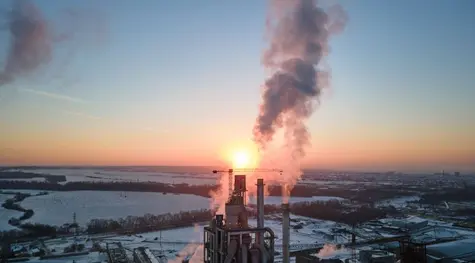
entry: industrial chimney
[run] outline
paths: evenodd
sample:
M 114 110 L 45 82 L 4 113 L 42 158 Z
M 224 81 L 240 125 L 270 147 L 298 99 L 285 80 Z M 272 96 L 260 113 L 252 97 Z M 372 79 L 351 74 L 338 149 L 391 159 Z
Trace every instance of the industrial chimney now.
M 289 204 L 287 203 L 283 203 L 281 207 L 282 209 L 283 218 L 282 225 L 282 237 L 283 259 L 283 263 L 289 263 L 289 259 L 290 255 L 289 254 L 290 232 L 289 228 L 290 222 L 290 213 Z
M 259 228 L 263 228 L 264 226 L 264 183 L 263 179 L 257 179 L 257 209 L 258 215 L 257 227 Z
M 264 228 L 264 183 L 263 179 L 257 179 L 257 227 L 260 228 Z M 264 252 L 265 251 L 264 246 L 264 237 L 263 232 L 259 233 L 257 237 L 257 241 L 261 250 L 262 260 L 262 262 L 266 262 L 266 256 Z

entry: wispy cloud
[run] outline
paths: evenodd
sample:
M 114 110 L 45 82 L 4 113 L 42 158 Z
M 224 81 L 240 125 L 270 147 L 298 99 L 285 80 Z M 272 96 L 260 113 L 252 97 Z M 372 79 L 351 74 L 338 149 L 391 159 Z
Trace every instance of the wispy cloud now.
M 81 103 L 83 104 L 88 102 L 82 99 L 61 94 L 48 92 L 37 90 L 30 89 L 26 88 L 19 88 L 17 89 L 23 92 L 27 92 L 32 94 L 49 98 L 59 100 L 67 101 L 75 103 Z
M 80 117 L 92 120 L 100 120 L 103 118 L 96 116 L 87 114 L 82 112 L 78 112 L 63 110 L 62 112 L 67 115 L 73 116 Z

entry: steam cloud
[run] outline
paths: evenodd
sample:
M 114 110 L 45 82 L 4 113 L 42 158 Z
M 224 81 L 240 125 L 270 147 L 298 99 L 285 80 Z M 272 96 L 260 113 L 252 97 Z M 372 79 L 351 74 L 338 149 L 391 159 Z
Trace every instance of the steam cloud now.
M 52 61 L 55 44 L 66 41 L 71 40 L 74 34 L 81 28 L 81 24 L 85 24 L 84 21 L 80 21 L 81 15 L 77 10 L 70 10 L 64 13 L 71 21 L 62 21 L 64 25 L 72 22 L 74 28 L 67 29 L 67 32 L 58 33 L 53 31 L 52 25 L 46 19 L 39 8 L 32 2 L 28 0 L 14 0 L 12 8 L 7 17 L 7 25 L 10 35 L 10 44 L 4 67 L 0 74 L 0 86 L 11 83 L 18 78 L 34 72 L 42 66 L 46 65 Z M 104 37 L 103 28 L 99 28 L 102 24 L 96 23 L 96 27 L 94 31 L 102 30 L 99 36 Z M 91 17 L 90 12 L 87 17 Z
M 318 251 L 317 257 L 321 259 L 327 259 L 340 256 L 341 255 L 345 255 L 350 254 L 350 251 L 343 247 L 338 248 L 336 245 L 330 244 L 325 244 L 323 248 Z
M 255 141 L 263 151 L 273 139 L 277 130 L 284 128 L 284 133 L 286 145 L 293 160 L 297 161 L 305 156 L 305 150 L 310 142 L 310 135 L 304 122 L 311 116 L 318 104 L 323 89 L 329 86 L 330 71 L 325 68 L 324 58 L 329 52 L 329 41 L 331 36 L 342 32 L 347 21 L 347 15 L 339 5 L 332 6 L 326 10 L 317 6 L 317 0 L 272 0 L 267 23 L 270 35 L 270 46 L 263 55 L 262 62 L 265 67 L 271 70 L 272 76 L 265 82 L 259 114 L 256 120 L 253 132 Z M 287 192 L 301 174 L 300 168 L 285 172 L 292 175 L 286 175 Z
M 13 4 L 12 10 L 8 17 L 8 26 L 11 36 L 11 42 L 6 62 L 3 71 L 0 75 L 0 86 L 12 82 L 16 76 L 31 72 L 42 65 L 50 62 L 52 55 L 52 40 L 48 26 L 39 9 L 31 2 L 24 0 L 15 0 Z

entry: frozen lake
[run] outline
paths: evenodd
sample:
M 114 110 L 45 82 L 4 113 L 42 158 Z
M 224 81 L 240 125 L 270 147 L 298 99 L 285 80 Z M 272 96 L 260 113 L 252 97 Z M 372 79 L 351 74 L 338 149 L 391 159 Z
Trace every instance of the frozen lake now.
M 8 224 L 8 220 L 13 217 L 18 217 L 22 215 L 23 213 L 13 210 L 9 210 L 4 208 L 0 206 L 0 231 L 8 231 L 6 230 L 16 229 L 16 228 Z M 0 204 L 3 204 L 4 201 L 14 196 L 10 195 L 0 194 Z
M 76 213 L 77 222 L 83 226 L 92 219 L 114 219 L 123 218 L 129 216 L 142 216 L 146 214 L 152 214 L 156 215 L 168 213 L 177 213 L 181 211 L 186 211 L 204 209 L 210 208 L 211 199 L 199 196 L 183 194 L 176 195 L 172 194 L 133 192 L 83 191 L 72 191 L 68 192 L 51 192 L 47 195 L 27 197 L 20 205 L 25 208 L 34 210 L 34 216 L 27 222 L 41 223 L 55 225 L 59 225 L 72 222 L 73 213 Z M 290 203 L 309 201 L 343 200 L 342 198 L 327 196 L 315 196 L 310 198 L 300 197 L 294 197 L 290 198 Z M 265 204 L 279 205 L 282 201 L 281 197 L 273 196 L 265 197 Z M 250 198 L 249 203 L 255 203 L 255 198 Z
M 52 192 L 47 195 L 30 197 L 24 200 L 21 204 L 25 209 L 33 209 L 35 213 L 33 217 L 27 221 L 55 225 L 59 225 L 72 222 L 73 216 L 76 212 L 77 222 L 83 225 L 92 219 L 115 219 L 130 216 L 142 216 L 148 213 L 153 214 L 177 213 L 183 211 L 205 209 L 209 208 L 210 204 L 208 198 L 192 195 L 187 195 L 183 194 L 179 195 L 155 193 L 129 192 L 78 191 L 73 191 L 69 192 Z

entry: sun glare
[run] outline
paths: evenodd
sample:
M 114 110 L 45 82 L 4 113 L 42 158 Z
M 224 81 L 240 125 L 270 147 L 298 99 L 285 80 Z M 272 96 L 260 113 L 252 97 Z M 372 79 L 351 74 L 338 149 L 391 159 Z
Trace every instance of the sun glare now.
M 244 151 L 240 151 L 235 153 L 234 152 L 233 161 L 233 168 L 238 168 L 236 169 L 243 168 L 248 168 L 248 167 L 250 164 L 250 157 L 248 153 Z

